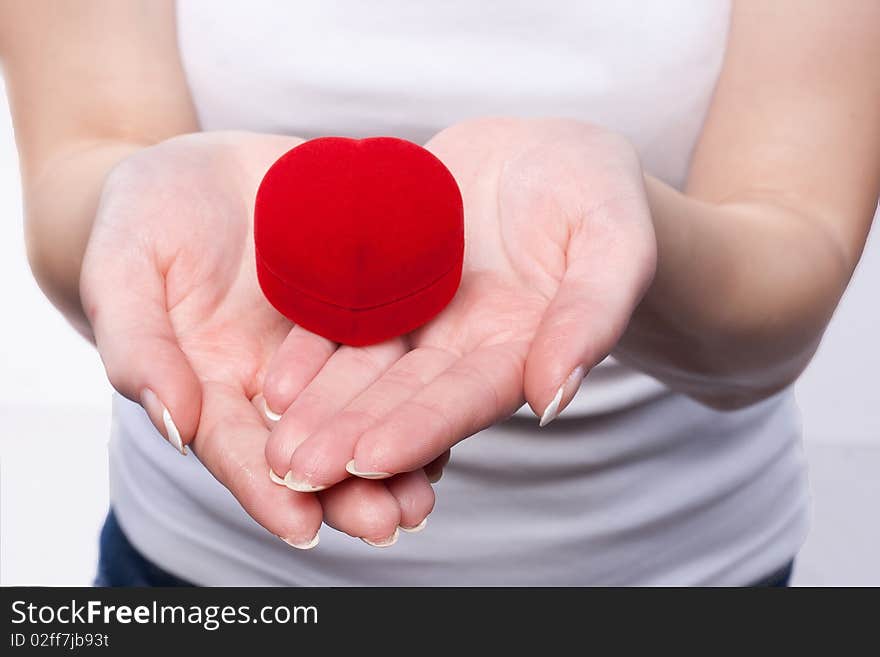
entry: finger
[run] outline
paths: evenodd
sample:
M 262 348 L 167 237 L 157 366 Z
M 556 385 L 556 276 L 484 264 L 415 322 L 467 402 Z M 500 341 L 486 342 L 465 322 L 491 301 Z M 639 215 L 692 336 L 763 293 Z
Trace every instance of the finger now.
M 270 430 L 277 424 L 277 420 L 273 419 L 266 411 L 266 404 L 265 399 L 261 392 L 259 393 L 251 399 L 251 403 L 258 412 L 265 427 Z
M 355 445 L 352 457 L 354 462 L 348 470 L 354 474 L 363 473 L 376 477 L 410 471 L 428 464 L 459 441 L 512 414 L 522 404 L 522 373 L 527 345 L 516 343 L 482 347 L 458 360 L 408 400 L 398 406 L 381 421 L 363 433 Z
M 605 205 L 596 211 L 608 217 L 592 217 L 590 224 L 600 228 L 589 230 L 582 225 L 572 233 L 567 250 L 567 268 L 557 291 L 545 312 L 531 345 L 526 362 L 524 388 L 526 399 L 543 426 L 554 419 L 573 398 L 588 371 L 609 354 L 621 337 L 634 310 L 649 284 L 654 271 L 655 255 L 650 239 L 646 239 L 644 224 L 651 221 L 646 202 L 637 196 Z M 610 229 L 600 229 L 609 224 Z
M 458 442 L 510 415 L 522 404 L 522 374 L 526 345 L 517 343 L 486 346 L 462 357 L 412 397 L 389 413 L 382 421 L 365 432 L 355 444 L 351 472 L 367 472 L 374 476 L 408 472 L 429 463 Z
M 352 536 L 357 537 L 376 547 L 388 547 L 396 542 L 399 534 L 398 527 L 401 521 L 401 512 L 398 502 L 383 483 L 351 478 L 319 494 L 324 513 L 325 523 Z
M 243 392 L 222 384 L 210 383 L 205 386 L 202 420 L 197 436 L 192 445 L 199 459 L 218 481 L 228 488 L 244 509 L 262 526 L 294 547 L 305 549 L 315 546 L 322 519 L 321 504 L 314 495 L 293 492 L 272 483 L 266 475 L 264 451 L 268 433 L 259 412 L 245 396 Z
M 433 348 L 419 348 L 405 354 L 380 378 L 317 431 L 312 434 L 298 446 L 289 462 L 290 477 L 304 486 L 325 488 L 347 478 L 351 473 L 345 468 L 352 457 L 354 446 L 363 433 L 379 422 L 399 405 L 414 395 L 455 361 L 457 356 L 450 352 Z M 388 476 L 379 472 L 378 477 Z M 360 476 L 370 477 L 366 472 Z M 410 430 L 418 429 L 415 424 Z
M 294 326 L 270 361 L 263 384 L 264 411 L 269 420 L 277 421 L 294 400 L 320 370 L 337 349 L 337 344 L 313 333 L 307 331 L 298 326 Z
M 271 414 L 267 412 L 266 403 L 263 394 L 259 393 L 252 398 L 251 402 L 253 406 L 257 411 L 260 418 L 266 429 L 270 430 L 277 424 L 277 420 L 273 419 Z M 280 476 L 269 466 L 269 477 L 272 482 L 278 485 L 284 486 L 286 485 L 282 476 Z
M 274 428 L 266 445 L 266 458 L 273 472 L 283 477 L 291 489 L 303 492 L 314 492 L 323 488 L 311 485 L 307 480 L 297 479 L 293 474 L 286 476 L 290 470 L 291 458 L 298 446 L 371 384 L 405 353 L 404 341 L 395 339 L 367 347 L 359 348 L 344 346 L 335 351 L 324 366 L 298 395 Z
M 433 484 L 439 482 L 442 477 L 444 469 L 448 463 L 452 452 L 448 450 L 423 468 L 429 482 Z
M 93 330 L 97 347 L 111 384 L 122 395 L 141 404 L 160 433 L 183 454 L 196 432 L 201 410 L 201 385 L 188 360 L 180 348 L 168 315 L 164 278 L 148 254 L 135 250 L 124 258 L 111 258 L 99 268 L 88 263 L 83 269 L 81 281 L 81 296 L 84 308 Z
M 384 481 L 387 488 L 397 501 L 400 511 L 400 529 L 406 532 L 413 533 L 422 531 L 426 526 L 428 516 L 433 509 L 435 501 L 434 491 L 424 470 L 418 469 L 414 471 L 401 474 Z

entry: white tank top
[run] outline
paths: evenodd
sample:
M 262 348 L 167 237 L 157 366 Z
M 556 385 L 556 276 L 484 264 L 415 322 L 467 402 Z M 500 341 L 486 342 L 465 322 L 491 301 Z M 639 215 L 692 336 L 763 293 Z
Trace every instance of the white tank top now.
M 395 547 L 381 551 L 325 527 L 319 547 L 304 553 L 290 548 L 256 524 L 194 458 L 182 459 L 158 437 L 139 407 L 117 396 L 111 450 L 111 498 L 120 522 L 134 544 L 159 566 L 195 583 L 213 585 L 403 585 L 744 584 L 761 578 L 793 558 L 806 533 L 806 484 L 797 410 L 789 390 L 743 411 L 712 411 L 609 358 L 588 377 L 577 399 L 557 422 L 541 430 L 528 410 L 457 445 L 437 493 L 437 504 L 424 533 L 403 536 Z M 402 0 L 221 3 L 181 0 L 178 29 L 183 60 L 203 129 L 240 129 L 301 135 L 396 135 L 422 143 L 435 132 L 469 116 L 496 115 L 575 117 L 622 132 L 635 144 L 648 171 L 675 186 L 682 185 L 723 58 L 730 9 L 726 1 L 605 2 L 601 1 L 518 2 L 457 0 L 431 3 Z

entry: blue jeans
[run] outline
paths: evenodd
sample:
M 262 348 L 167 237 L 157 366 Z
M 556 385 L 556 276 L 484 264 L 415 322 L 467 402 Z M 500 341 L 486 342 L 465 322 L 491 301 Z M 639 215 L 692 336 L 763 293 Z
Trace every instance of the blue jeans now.
M 148 560 L 130 543 L 118 523 L 111 508 L 105 521 L 100 536 L 100 545 L 98 571 L 94 582 L 94 586 L 133 587 L 176 586 L 195 586 L 165 571 Z M 749 586 L 766 587 L 786 587 L 789 583 L 793 567 L 793 560 L 782 568 Z
M 129 587 L 192 586 L 192 584 L 165 571 L 148 560 L 132 545 L 124 533 L 111 509 L 106 518 L 100 534 L 98 571 L 94 582 L 95 586 Z

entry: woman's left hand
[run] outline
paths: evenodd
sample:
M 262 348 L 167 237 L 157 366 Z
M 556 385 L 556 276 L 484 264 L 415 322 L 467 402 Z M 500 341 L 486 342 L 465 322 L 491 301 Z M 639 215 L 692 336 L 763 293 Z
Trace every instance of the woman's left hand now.
M 459 124 L 439 133 L 426 145 L 454 174 L 463 195 L 466 237 L 465 263 L 461 286 L 451 303 L 433 320 L 407 337 L 362 350 L 337 349 L 325 340 L 296 329 L 271 364 L 263 391 L 270 406 L 281 411 L 298 399 L 274 429 L 266 449 L 270 464 L 306 488 L 329 486 L 353 474 L 377 479 L 427 466 L 461 440 L 512 414 L 525 400 L 546 425 L 571 401 L 586 373 L 613 349 L 654 275 L 657 247 L 638 157 L 626 139 L 586 123 L 563 120 L 480 119 Z M 329 420 L 303 434 L 302 428 L 309 406 L 339 388 L 352 400 Z M 290 372 L 314 371 L 324 370 L 315 380 L 290 386 Z M 357 375 L 368 363 L 378 364 L 369 378 Z M 348 389 L 357 378 L 363 381 L 358 395 Z

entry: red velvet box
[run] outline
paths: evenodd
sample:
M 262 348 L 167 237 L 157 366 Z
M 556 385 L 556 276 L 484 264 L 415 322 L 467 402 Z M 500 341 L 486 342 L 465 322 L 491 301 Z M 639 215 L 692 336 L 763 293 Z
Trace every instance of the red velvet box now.
M 308 141 L 287 152 L 273 164 L 264 177 L 256 196 L 254 230 L 258 280 L 265 295 L 274 307 L 296 324 L 337 342 L 358 346 L 378 342 L 414 330 L 440 312 L 453 297 L 460 282 L 464 249 L 463 211 L 461 196 L 453 176 L 436 157 L 416 144 L 387 136 L 359 140 L 337 137 L 326 137 Z

